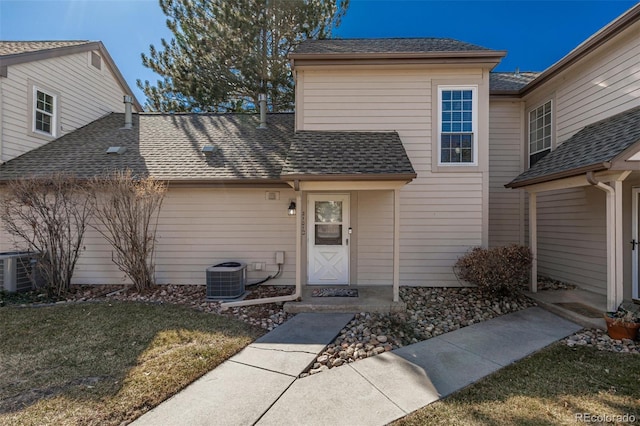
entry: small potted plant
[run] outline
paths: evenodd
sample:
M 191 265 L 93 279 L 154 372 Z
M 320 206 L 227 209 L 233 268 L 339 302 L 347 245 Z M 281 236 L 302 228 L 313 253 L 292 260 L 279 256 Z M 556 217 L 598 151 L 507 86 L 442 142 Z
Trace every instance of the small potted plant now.
M 638 336 L 638 329 L 640 329 L 640 314 L 623 308 L 624 307 L 619 307 L 617 311 L 605 313 L 604 317 L 607 325 L 607 330 L 610 337 L 617 340 L 626 339 L 636 340 Z

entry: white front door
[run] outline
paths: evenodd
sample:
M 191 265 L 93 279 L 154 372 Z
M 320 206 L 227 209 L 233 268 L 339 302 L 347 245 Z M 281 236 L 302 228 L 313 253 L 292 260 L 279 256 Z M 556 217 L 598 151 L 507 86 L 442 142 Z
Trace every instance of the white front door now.
M 639 283 L 640 279 L 639 276 L 640 272 L 639 268 L 640 246 L 640 222 L 639 224 L 640 216 L 640 188 L 634 187 L 632 191 L 632 239 L 631 243 L 632 247 L 632 299 L 640 299 L 639 292 Z
M 317 285 L 349 285 L 349 194 L 309 194 L 307 214 L 308 222 L 308 284 Z

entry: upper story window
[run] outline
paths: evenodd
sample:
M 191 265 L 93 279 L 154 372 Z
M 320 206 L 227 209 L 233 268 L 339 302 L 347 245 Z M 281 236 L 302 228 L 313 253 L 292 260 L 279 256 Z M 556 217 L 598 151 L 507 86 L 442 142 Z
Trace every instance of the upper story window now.
M 529 112 L 529 166 L 532 166 L 551 151 L 552 141 L 552 100 L 549 101 L 535 108 Z
M 440 111 L 438 126 L 439 131 L 438 139 L 439 165 L 477 165 L 477 86 L 440 86 L 438 90 Z
M 33 132 L 41 133 L 52 136 L 55 136 L 56 111 L 56 96 L 34 86 L 34 97 Z

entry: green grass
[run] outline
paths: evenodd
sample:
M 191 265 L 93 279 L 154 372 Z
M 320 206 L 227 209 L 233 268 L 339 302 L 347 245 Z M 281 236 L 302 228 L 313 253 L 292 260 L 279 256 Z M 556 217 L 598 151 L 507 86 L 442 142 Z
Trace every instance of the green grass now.
M 445 399 L 423 408 L 396 422 L 394 426 L 423 425 L 540 425 L 576 424 L 576 413 L 585 413 L 614 416 L 627 414 L 635 416 L 636 422 L 640 422 L 640 355 L 596 351 L 594 348 L 582 347 L 570 348 L 562 344 L 557 344 L 516 363 Z
M 85 303 L 37 308 L 0 307 L 0 424 L 38 425 L 49 424 L 119 424 L 136 418 L 172 395 L 237 352 L 256 338 L 261 333 L 239 321 L 178 306 L 129 303 Z

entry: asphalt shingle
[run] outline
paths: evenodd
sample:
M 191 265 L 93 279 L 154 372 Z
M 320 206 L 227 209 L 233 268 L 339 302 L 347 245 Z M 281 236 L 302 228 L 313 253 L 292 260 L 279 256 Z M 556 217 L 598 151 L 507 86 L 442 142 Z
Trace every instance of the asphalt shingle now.
M 90 41 L 84 40 L 70 40 L 68 41 L 0 41 L 0 56 L 28 53 L 65 47 L 76 46 L 90 43 Z
M 288 156 L 282 170 L 282 176 L 311 175 L 317 176 L 328 175 L 416 175 L 397 132 L 342 132 L 320 131 L 300 131 L 294 136 Z
M 293 52 L 293 54 L 338 54 L 361 53 L 413 53 L 446 52 L 491 51 L 491 49 L 476 45 L 448 38 L 386 38 L 382 39 L 364 38 L 359 39 L 340 39 L 306 40 L 300 43 Z
M 150 175 L 162 180 L 224 180 L 247 179 L 278 179 L 293 134 L 294 120 L 293 114 L 268 114 L 268 129 L 257 129 L 260 120 L 257 115 L 195 114 L 148 114 L 134 115 L 134 129 L 123 130 L 124 114 L 113 113 L 45 145 L 12 160 L 0 166 L 0 180 L 8 180 L 23 176 L 45 175 L 60 172 L 74 173 L 80 178 L 88 178 L 120 169 L 130 168 L 138 176 Z M 110 145 L 128 147 L 124 154 L 105 154 Z M 213 145 L 217 147 L 216 153 L 205 155 L 201 151 L 205 145 Z
M 611 161 L 617 156 L 634 144 L 640 142 L 640 106 L 638 106 L 585 127 L 539 161 L 532 167 L 511 181 L 507 186 L 512 187 L 524 186 L 529 182 L 538 182 L 552 179 L 554 175 L 569 173 L 573 170 L 580 170 L 586 167 L 602 165 L 601 169 L 606 169 L 603 163 Z
M 134 129 L 124 130 L 124 114 L 112 113 L 41 147 L 0 165 L 0 182 L 24 176 L 48 175 L 61 172 L 70 173 L 85 179 L 129 168 L 136 176 L 152 176 L 158 179 L 173 181 L 192 181 L 279 180 L 289 174 L 325 175 L 348 174 L 415 174 L 397 133 L 341 132 L 294 132 L 294 114 L 268 114 L 267 129 L 258 129 L 259 116 L 246 114 L 146 114 L 134 115 Z M 127 147 L 123 154 L 106 154 L 107 149 L 113 146 Z M 209 145 L 217 149 L 211 154 L 202 154 L 202 148 Z
M 511 92 L 516 93 L 537 77 L 541 73 L 535 72 L 492 72 L 490 75 L 490 90 L 492 93 L 499 92 Z

